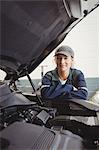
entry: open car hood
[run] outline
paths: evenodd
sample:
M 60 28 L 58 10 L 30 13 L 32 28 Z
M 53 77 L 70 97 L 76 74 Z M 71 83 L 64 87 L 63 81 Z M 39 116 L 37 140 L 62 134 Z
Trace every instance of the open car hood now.
M 94 0 L 93 2 L 80 0 L 42 0 L 36 1 L 32 0 L 26 1 L 28 0 L 15 0 L 11 1 L 10 0 L 6 1 L 0 1 L 1 10 L 0 14 L 1 18 L 0 31 L 1 29 L 0 60 L 0 68 L 5 71 L 7 72 L 7 73 L 10 77 L 12 76 L 16 79 L 22 76 L 26 75 L 26 72 L 30 73 L 52 52 L 62 41 L 73 27 L 83 18 L 95 8 L 99 5 L 98 0 Z

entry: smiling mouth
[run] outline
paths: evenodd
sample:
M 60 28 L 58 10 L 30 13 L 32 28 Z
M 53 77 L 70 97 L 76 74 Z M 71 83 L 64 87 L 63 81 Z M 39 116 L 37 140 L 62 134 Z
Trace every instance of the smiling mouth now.
M 67 65 L 60 65 L 60 67 L 67 67 Z

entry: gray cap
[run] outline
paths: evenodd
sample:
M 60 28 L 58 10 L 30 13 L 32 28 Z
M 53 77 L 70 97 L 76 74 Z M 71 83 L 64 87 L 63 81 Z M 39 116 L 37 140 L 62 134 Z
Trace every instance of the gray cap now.
M 62 54 L 67 56 L 70 55 L 72 57 L 74 57 L 74 51 L 68 46 L 62 46 L 58 48 L 55 53 L 55 56 L 59 54 Z

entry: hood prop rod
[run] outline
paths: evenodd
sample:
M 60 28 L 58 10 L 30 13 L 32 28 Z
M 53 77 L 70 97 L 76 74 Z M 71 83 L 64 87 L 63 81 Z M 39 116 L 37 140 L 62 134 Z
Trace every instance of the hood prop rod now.
M 43 103 L 41 99 L 37 93 L 35 87 L 35 86 L 29 75 L 27 71 L 26 72 L 26 76 L 27 76 L 30 83 L 34 91 L 39 102 L 42 107 L 43 105 Z

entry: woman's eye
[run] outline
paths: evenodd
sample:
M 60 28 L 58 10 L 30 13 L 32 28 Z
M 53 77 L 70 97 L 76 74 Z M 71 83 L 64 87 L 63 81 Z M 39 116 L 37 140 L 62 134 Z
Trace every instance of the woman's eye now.
M 57 60 L 61 60 L 62 59 L 57 57 Z
M 57 60 L 67 60 L 68 57 L 62 57 L 64 58 L 58 57 L 57 56 Z

